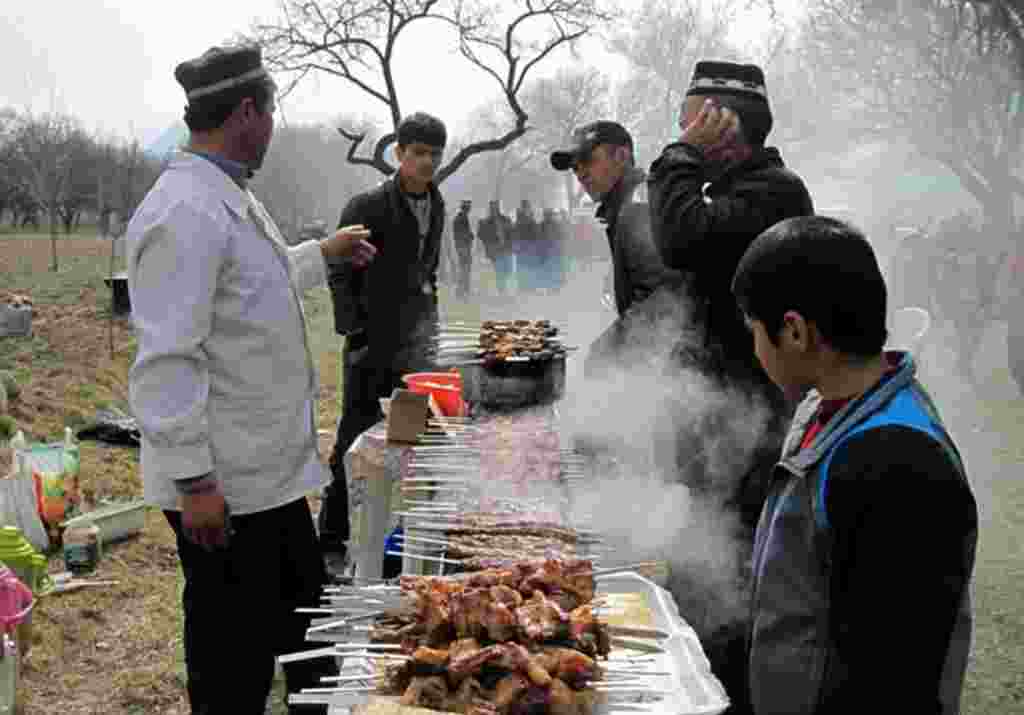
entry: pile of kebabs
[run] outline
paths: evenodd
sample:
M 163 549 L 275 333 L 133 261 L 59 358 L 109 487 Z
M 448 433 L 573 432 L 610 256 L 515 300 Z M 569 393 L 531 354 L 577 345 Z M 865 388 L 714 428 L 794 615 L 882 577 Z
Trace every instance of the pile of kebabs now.
M 404 554 L 422 556 L 424 561 L 435 561 L 439 551 L 445 551 L 445 559 L 461 560 L 461 570 L 479 570 L 494 557 L 501 559 L 572 558 L 587 550 L 577 548 L 580 543 L 592 543 L 595 537 L 568 524 L 565 482 L 582 478 L 577 455 L 560 449 L 560 438 L 548 419 L 519 417 L 514 420 L 502 417 L 490 418 L 472 424 L 452 444 L 415 448 L 402 489 L 417 498 L 407 504 L 408 511 L 402 513 L 405 530 Z
M 445 526 L 446 555 L 461 560 L 459 566 L 462 571 L 476 571 L 492 567 L 495 563 L 502 564 L 511 559 L 530 559 L 571 558 L 576 555 L 580 535 L 573 529 L 553 520 L 527 519 L 516 519 L 514 513 L 505 518 L 496 513 L 463 513 L 458 520 Z
M 477 327 L 468 325 L 454 324 L 441 328 L 437 337 L 438 346 L 437 359 L 442 362 L 459 361 L 465 359 L 481 360 L 485 364 L 503 361 L 547 360 L 564 355 L 568 349 L 562 342 L 559 329 L 547 320 L 521 320 L 506 321 L 486 320 Z
M 475 715 L 588 715 L 597 695 L 587 686 L 603 677 L 597 660 L 611 652 L 608 628 L 594 617 L 591 605 L 594 593 L 593 565 L 587 560 L 550 560 L 513 562 L 475 573 L 464 579 L 406 576 L 400 582 L 407 604 L 405 612 L 377 621 L 370 631 L 370 642 L 399 644 L 410 659 L 389 667 L 378 689 L 382 694 L 401 695 L 401 704 Z
M 485 360 L 506 360 L 513 357 L 526 357 L 537 360 L 549 359 L 564 354 L 565 350 L 555 339 L 559 331 L 546 320 L 531 321 L 527 320 L 516 320 L 511 322 L 483 321 L 480 333 L 480 357 Z

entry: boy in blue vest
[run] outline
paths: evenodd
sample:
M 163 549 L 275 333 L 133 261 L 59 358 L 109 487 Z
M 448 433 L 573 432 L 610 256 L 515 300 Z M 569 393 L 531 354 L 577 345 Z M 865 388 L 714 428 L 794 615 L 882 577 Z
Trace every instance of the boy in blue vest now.
M 961 460 L 929 396 L 915 378 L 911 355 L 885 351 L 886 288 L 873 251 L 863 234 L 845 223 L 822 216 L 783 220 L 759 236 L 739 262 L 732 289 L 754 339 L 756 356 L 772 380 L 792 399 L 803 397 L 778 463 L 756 533 L 753 561 L 752 624 L 749 643 L 750 695 L 756 715 L 794 715 L 877 711 L 952 715 L 958 711 L 971 634 L 969 590 L 977 537 L 977 509 Z

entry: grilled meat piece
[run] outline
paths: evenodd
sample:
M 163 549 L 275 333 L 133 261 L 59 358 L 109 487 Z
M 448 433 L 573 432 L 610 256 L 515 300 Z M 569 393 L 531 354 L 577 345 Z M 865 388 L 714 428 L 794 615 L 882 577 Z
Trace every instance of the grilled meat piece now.
M 509 706 L 508 710 L 508 715 L 548 715 L 549 709 L 550 692 L 548 688 L 531 687 L 526 692 L 522 693 L 516 701 Z
M 516 672 L 508 675 L 498 682 L 494 692 L 492 702 L 497 710 L 501 713 L 508 713 L 510 709 L 531 686 L 531 682 L 523 674 Z
M 590 681 L 597 680 L 602 677 L 602 673 L 596 661 L 580 651 L 569 648 L 548 646 L 543 648 L 534 656 L 537 660 L 549 673 L 553 677 L 565 682 L 575 689 L 582 689 Z
M 492 640 L 501 642 L 510 640 L 515 637 L 517 624 L 515 616 L 509 608 L 500 601 L 495 600 L 488 589 L 477 588 L 464 590 L 452 596 L 450 612 L 456 635 L 460 637 L 487 637 Z
M 576 693 L 564 682 L 556 678 L 552 682 L 548 691 L 547 706 L 547 715 L 580 715 L 578 699 Z
M 516 588 L 520 579 L 517 571 L 509 569 L 486 569 L 473 574 L 466 582 L 468 587 L 478 587 L 487 588 L 500 585 Z
M 474 702 L 464 711 L 464 715 L 498 715 L 498 712 L 492 703 L 483 699 Z
M 438 710 L 444 710 L 449 697 L 449 690 L 445 677 L 433 676 L 431 677 L 414 677 L 400 699 L 401 705 L 421 707 Z
M 516 609 L 515 614 L 521 632 L 528 640 L 536 643 L 566 637 L 569 633 L 569 616 L 553 602 L 545 597 L 543 591 L 537 590 L 523 605 Z
M 510 671 L 520 671 L 535 684 L 545 686 L 550 683 L 551 678 L 547 671 L 522 646 L 513 643 L 497 644 L 451 659 L 448 672 L 454 677 L 461 679 L 475 673 L 488 666 Z
M 392 695 L 401 695 L 405 693 L 411 683 L 412 673 L 406 662 L 386 666 L 385 673 L 382 683 L 377 689 L 383 694 Z
M 491 587 L 490 592 L 492 599 L 496 602 L 501 603 L 510 608 L 517 608 L 522 604 L 524 599 L 519 592 L 508 586 L 499 584 Z
M 474 678 L 466 678 L 449 699 L 446 710 L 467 715 L 476 712 L 478 708 L 485 707 L 493 713 L 494 709 L 492 704 L 487 699 L 487 695 L 479 681 Z
M 424 624 L 418 621 L 404 618 L 391 617 L 378 620 L 372 624 L 369 637 L 370 641 L 374 643 L 400 643 L 415 640 L 425 634 Z
M 606 626 L 595 619 L 591 609 L 591 605 L 588 603 L 581 606 L 570 613 L 570 634 L 575 645 L 582 651 L 592 656 L 607 656 L 611 651 L 610 637 Z
M 524 579 L 519 590 L 525 594 L 537 589 L 547 593 L 562 591 L 572 594 L 582 603 L 591 602 L 594 592 L 593 567 L 591 561 L 579 559 L 567 560 L 548 559 L 538 565 L 532 574 Z
M 413 652 L 412 657 L 415 662 L 443 668 L 446 664 L 449 656 L 449 650 L 433 649 L 425 647 L 419 647 Z

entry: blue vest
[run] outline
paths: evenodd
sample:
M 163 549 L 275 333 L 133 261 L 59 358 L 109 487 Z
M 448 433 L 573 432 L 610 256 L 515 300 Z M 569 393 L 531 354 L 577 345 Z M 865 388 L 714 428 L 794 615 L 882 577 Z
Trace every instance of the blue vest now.
M 897 425 L 924 432 L 941 444 L 964 479 L 963 465 L 928 395 L 913 378 L 914 366 L 908 355 L 897 372 L 868 395 L 847 406 L 831 419 L 806 450 L 799 447 L 821 401 L 816 395 L 805 401 L 798 410 L 757 529 L 753 559 L 753 618 L 750 636 L 750 686 L 755 712 L 812 715 L 844 679 L 843 665 L 833 647 L 829 631 L 830 528 L 825 507 L 830 466 L 836 451 L 849 439 L 868 430 Z M 945 715 L 957 715 L 972 630 L 969 592 L 966 588 L 944 666 L 941 698 Z

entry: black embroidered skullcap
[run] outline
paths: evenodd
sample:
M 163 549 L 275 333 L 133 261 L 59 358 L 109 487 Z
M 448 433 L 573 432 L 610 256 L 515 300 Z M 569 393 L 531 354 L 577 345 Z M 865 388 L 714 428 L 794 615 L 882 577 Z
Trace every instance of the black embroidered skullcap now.
M 175 78 L 183 88 L 190 103 L 251 83 L 269 79 L 269 75 L 262 63 L 261 49 L 257 46 L 240 46 L 236 47 L 212 47 L 199 57 L 180 63 L 175 70 Z
M 688 96 L 736 94 L 768 101 L 764 73 L 758 66 L 751 64 L 740 64 L 718 61 L 701 61 L 696 64 L 687 95 Z

